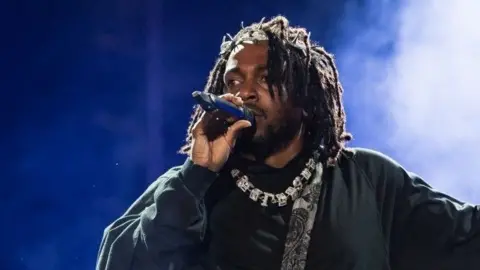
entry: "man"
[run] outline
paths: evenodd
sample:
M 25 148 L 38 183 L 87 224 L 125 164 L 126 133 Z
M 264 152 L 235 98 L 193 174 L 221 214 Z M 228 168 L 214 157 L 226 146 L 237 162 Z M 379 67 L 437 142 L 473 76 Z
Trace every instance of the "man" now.
M 168 171 L 152 184 L 124 215 L 107 227 L 100 249 L 97 270 L 210 269 L 355 269 L 376 270 L 393 269 L 424 270 L 453 269 L 457 270 L 480 269 L 480 207 L 465 204 L 432 189 L 419 177 L 407 171 L 394 161 L 379 153 L 370 150 L 346 148 L 344 144 L 352 138 L 346 131 L 341 86 L 332 56 L 319 46 L 312 44 L 305 29 L 290 27 L 285 17 L 277 17 L 267 22 L 260 22 L 241 29 L 238 34 L 222 43 L 220 56 L 208 79 L 205 91 L 218 95 L 238 106 L 246 106 L 254 112 L 256 129 L 246 120 L 228 119 L 218 113 L 206 114 L 197 107 L 188 131 L 187 142 L 181 151 L 188 155 L 184 164 Z

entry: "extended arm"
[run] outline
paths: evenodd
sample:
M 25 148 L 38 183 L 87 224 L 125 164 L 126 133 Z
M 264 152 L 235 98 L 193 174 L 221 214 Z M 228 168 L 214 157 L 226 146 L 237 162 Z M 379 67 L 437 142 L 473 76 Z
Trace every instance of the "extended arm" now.
M 425 270 L 431 269 L 454 270 L 478 270 L 480 263 L 480 210 L 479 206 L 462 202 L 434 189 L 418 176 L 407 171 L 395 161 L 379 153 L 373 151 L 364 150 L 356 152 L 362 168 L 375 187 L 378 199 L 378 205 L 387 242 L 389 246 L 392 269 Z
M 435 190 L 417 175 L 410 173 L 405 173 L 403 179 L 397 179 L 397 188 L 395 214 L 396 231 L 403 237 L 403 241 L 399 241 L 402 251 L 413 259 L 420 254 L 423 254 L 421 258 L 417 258 L 418 262 L 422 261 L 426 264 L 437 269 L 454 269 L 471 270 L 478 269 L 480 262 L 480 210 L 478 206 L 462 202 L 445 194 Z M 411 254 L 414 250 L 416 254 Z

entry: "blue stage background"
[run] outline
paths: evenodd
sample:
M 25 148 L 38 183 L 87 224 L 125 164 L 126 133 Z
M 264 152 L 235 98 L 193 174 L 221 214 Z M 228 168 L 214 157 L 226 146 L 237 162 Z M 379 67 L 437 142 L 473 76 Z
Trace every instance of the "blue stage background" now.
M 400 151 L 394 151 L 394 145 L 387 143 L 382 129 L 372 129 L 373 123 L 387 127 L 391 125 L 383 111 L 371 105 L 357 84 L 366 67 L 352 58 L 342 57 L 353 45 L 359 53 L 363 48 L 356 35 L 375 23 L 393 24 L 396 16 L 379 18 L 371 1 L 336 0 L 296 1 L 197 1 L 111 0 L 33 1 L 17 1 L 3 11 L 4 24 L 2 96 L 3 114 L 7 116 L 2 129 L 2 185 L 0 189 L 2 204 L 2 247 L 0 269 L 57 270 L 79 270 L 94 269 L 97 250 L 104 228 L 124 211 L 135 198 L 165 169 L 183 162 L 184 157 L 176 154 L 183 141 L 192 106 L 190 94 L 194 89 L 201 89 L 217 55 L 222 36 L 228 32 L 233 34 L 239 29 L 241 20 L 246 24 L 279 14 L 285 14 L 293 24 L 308 27 L 314 39 L 338 55 L 340 72 L 346 91 L 346 104 L 349 117 L 348 126 L 357 138 L 352 144 L 372 147 L 407 161 Z M 377 47 L 365 47 L 369 54 L 387 58 L 396 50 L 393 41 L 383 40 Z M 387 1 L 381 6 L 393 11 L 398 7 L 396 3 Z M 378 95 L 367 98 L 383 103 L 383 97 Z M 389 33 L 396 36 L 394 26 Z M 467 193 L 462 198 L 473 199 Z

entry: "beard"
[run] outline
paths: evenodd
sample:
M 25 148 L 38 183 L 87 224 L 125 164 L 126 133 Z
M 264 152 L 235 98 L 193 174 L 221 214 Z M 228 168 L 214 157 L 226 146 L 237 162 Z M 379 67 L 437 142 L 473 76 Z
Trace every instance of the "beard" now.
M 268 124 L 265 128 L 264 134 L 259 136 L 254 136 L 246 134 L 242 134 L 237 140 L 235 147 L 235 152 L 253 155 L 256 161 L 263 162 L 268 157 L 284 149 L 294 138 L 298 133 L 303 122 L 299 118 L 292 116 L 281 122 L 277 125 Z

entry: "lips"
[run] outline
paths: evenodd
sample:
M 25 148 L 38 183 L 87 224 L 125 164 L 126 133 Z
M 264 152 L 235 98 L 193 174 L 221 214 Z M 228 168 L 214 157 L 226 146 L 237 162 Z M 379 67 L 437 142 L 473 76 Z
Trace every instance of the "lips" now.
M 260 110 L 255 108 L 249 107 L 247 106 L 246 108 L 250 110 L 255 117 L 264 117 L 264 113 Z

